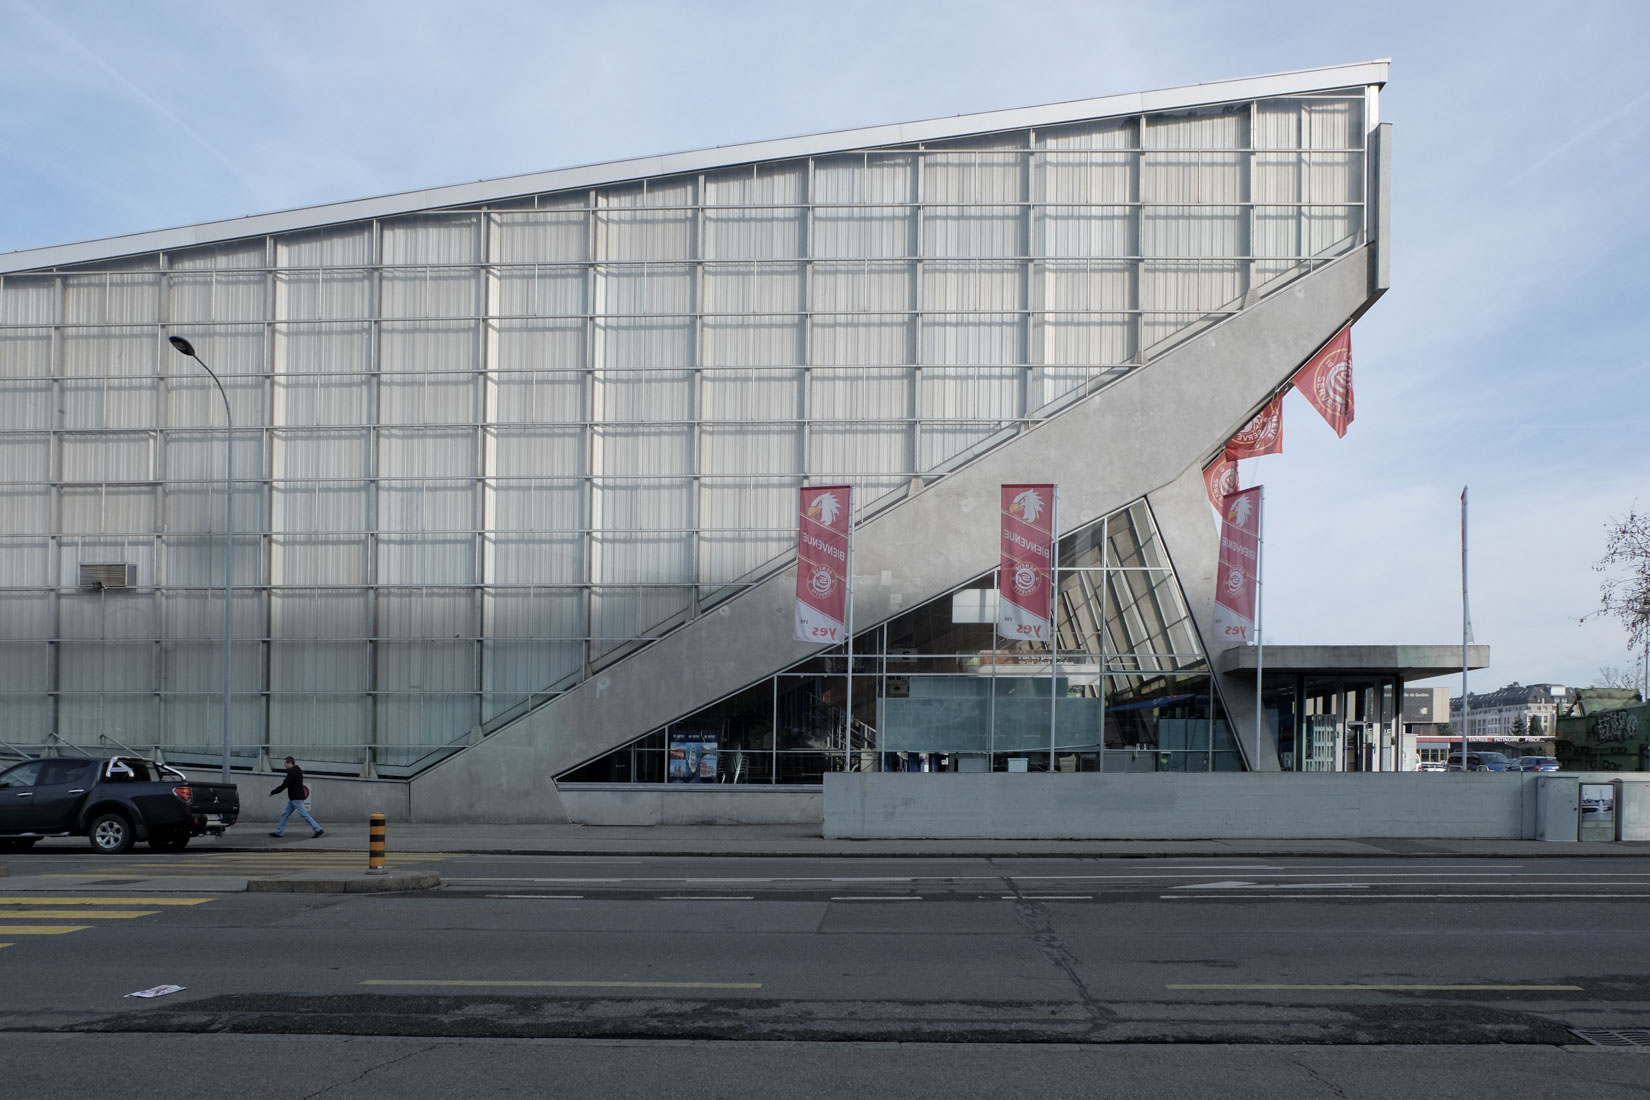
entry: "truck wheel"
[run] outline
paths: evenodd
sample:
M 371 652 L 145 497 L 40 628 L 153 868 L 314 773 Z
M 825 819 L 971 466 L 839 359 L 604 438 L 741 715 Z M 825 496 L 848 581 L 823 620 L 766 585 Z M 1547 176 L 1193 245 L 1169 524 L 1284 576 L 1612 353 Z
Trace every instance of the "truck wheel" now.
M 187 832 L 179 831 L 171 832 L 158 832 L 152 835 L 149 841 L 150 848 L 159 851 L 179 851 L 185 849 L 191 837 Z
M 118 812 L 109 812 L 98 815 L 89 825 L 88 836 L 91 845 L 98 853 L 114 855 L 121 854 L 131 849 L 134 838 L 131 825 L 125 816 Z

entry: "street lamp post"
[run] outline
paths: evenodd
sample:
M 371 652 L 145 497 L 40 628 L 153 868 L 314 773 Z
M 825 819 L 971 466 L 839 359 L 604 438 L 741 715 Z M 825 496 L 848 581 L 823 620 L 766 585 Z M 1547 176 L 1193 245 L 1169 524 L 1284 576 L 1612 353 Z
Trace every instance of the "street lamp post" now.
M 218 376 L 200 359 L 190 341 L 180 336 L 169 336 L 169 342 L 178 352 L 193 359 L 211 378 L 223 399 L 226 417 L 225 531 L 224 568 L 223 699 L 222 734 L 222 782 L 229 783 L 231 774 L 230 751 L 232 665 L 232 601 L 233 523 L 232 491 L 233 475 L 233 423 L 230 402 Z

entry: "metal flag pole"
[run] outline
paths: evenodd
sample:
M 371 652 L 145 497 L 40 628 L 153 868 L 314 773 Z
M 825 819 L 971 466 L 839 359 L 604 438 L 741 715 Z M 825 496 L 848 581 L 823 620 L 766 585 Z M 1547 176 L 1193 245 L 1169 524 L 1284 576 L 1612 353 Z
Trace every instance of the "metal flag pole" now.
M 1470 702 L 1468 692 L 1468 646 L 1471 639 L 1470 609 L 1468 597 L 1468 493 L 1465 485 L 1461 495 L 1461 563 L 1463 626 L 1462 647 L 1462 676 L 1461 743 L 1462 769 L 1464 773 L 1468 771 L 1468 719 Z
M 1097 750 L 1097 770 L 1103 773 L 1105 769 L 1106 735 L 1107 665 L 1107 630 L 1106 601 L 1108 588 L 1109 516 L 1101 519 L 1101 547 L 1098 631 L 1099 664 L 1098 689 L 1100 729 Z
M 1050 601 L 1051 691 L 1049 769 L 1050 774 L 1056 772 L 1058 693 L 1059 674 L 1058 663 L 1058 569 L 1059 535 L 1058 486 L 1051 486 L 1050 579 Z
M 855 535 L 854 490 L 850 485 L 847 490 L 848 532 L 848 559 L 846 565 L 846 643 L 847 673 L 844 760 L 844 773 L 851 771 L 853 690 L 854 672 L 854 543 Z
M 1255 635 L 1257 652 L 1256 657 L 1255 701 L 1255 744 L 1254 767 L 1258 770 L 1261 752 L 1262 725 L 1264 714 L 1262 707 L 1262 687 L 1264 648 L 1262 631 L 1263 599 L 1262 567 L 1264 512 L 1264 489 L 1262 485 L 1257 505 L 1256 526 L 1256 614 Z

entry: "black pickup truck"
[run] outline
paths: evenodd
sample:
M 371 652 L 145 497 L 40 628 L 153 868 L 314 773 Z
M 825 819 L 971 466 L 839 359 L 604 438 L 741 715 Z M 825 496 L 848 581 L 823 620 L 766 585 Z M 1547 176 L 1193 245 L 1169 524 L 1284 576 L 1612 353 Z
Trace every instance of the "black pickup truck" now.
M 118 854 L 126 851 L 138 840 L 146 840 L 156 850 L 182 850 L 194 835 L 221 834 L 239 818 L 239 792 L 233 784 L 193 782 L 172 767 L 142 758 L 118 756 L 107 759 L 54 757 L 25 761 L 0 773 L 0 850 L 23 851 L 45 836 L 85 836 L 99 853 Z

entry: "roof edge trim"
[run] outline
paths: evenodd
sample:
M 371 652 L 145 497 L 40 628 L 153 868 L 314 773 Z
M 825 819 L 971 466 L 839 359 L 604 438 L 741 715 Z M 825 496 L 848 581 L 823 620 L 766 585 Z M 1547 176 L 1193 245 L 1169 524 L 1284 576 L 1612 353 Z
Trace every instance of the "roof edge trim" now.
M 1386 84 L 1390 61 L 1380 60 L 1080 100 L 754 142 L 586 165 L 319 205 L 0 254 L 0 274 L 56 267 L 413 213 L 564 190 L 610 185 L 640 178 L 671 175 L 864 148 L 961 137 L 979 133 L 1201 106 L 1213 103 Z

